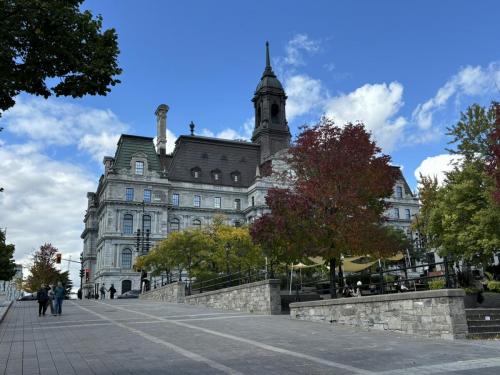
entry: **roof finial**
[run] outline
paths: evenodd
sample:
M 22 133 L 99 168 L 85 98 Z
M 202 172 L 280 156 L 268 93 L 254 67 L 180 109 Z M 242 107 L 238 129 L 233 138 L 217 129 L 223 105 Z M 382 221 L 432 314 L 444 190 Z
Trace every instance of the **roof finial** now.
M 194 135 L 194 131 L 195 125 L 193 121 L 191 121 L 189 125 L 191 134 L 192 136 Z
M 271 67 L 270 62 L 269 46 L 269 42 L 267 40 L 266 42 L 266 68 L 270 68 Z

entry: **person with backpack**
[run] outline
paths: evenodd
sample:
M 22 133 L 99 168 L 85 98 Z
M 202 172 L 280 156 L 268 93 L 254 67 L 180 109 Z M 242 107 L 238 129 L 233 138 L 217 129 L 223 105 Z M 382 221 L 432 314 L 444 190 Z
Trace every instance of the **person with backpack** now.
M 56 288 L 54 289 L 55 303 L 55 313 L 60 316 L 62 313 L 62 303 L 64 298 L 65 292 L 65 290 L 63 286 L 62 287 L 62 282 L 59 281 Z
M 37 292 L 37 298 L 39 306 L 39 316 L 45 316 L 45 315 L 47 308 L 47 303 L 49 299 L 47 291 L 47 289 L 45 286 L 45 284 L 41 284 L 40 288 Z

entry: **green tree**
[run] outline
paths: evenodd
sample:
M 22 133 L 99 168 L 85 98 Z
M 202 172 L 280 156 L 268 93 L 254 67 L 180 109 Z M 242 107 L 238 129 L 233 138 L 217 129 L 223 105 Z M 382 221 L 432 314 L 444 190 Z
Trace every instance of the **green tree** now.
M 472 264 L 488 263 L 492 255 L 500 249 L 500 207 L 494 203 L 495 182 L 488 168 L 487 162 L 491 158 L 494 141 L 491 135 L 495 130 L 494 102 L 489 111 L 475 104 L 469 107 L 456 125 L 448 128 L 448 134 L 454 137 L 450 143 L 457 147 L 449 151 L 460 156 L 452 171 L 448 172 L 443 186 L 439 187 L 436 182 L 426 177 L 421 177 L 422 186 L 420 196 L 422 205 L 419 217 L 421 229 L 430 246 L 438 250 L 441 255 L 446 255 L 453 260 L 463 260 Z
M 55 284 L 59 281 L 60 273 L 55 267 L 55 254 L 59 251 L 50 244 L 46 243 L 40 247 L 40 249 L 33 254 L 33 262 L 29 270 L 29 275 L 24 283 L 25 289 L 29 292 L 36 292 L 41 286 L 41 284 Z
M 463 260 L 469 263 L 478 264 L 486 264 L 490 262 L 491 258 L 500 248 L 500 207 L 494 203 L 492 194 L 493 186 L 491 177 L 486 174 L 482 163 L 476 162 L 465 162 L 459 167 L 448 173 L 445 185 L 437 191 L 436 199 L 432 202 L 423 201 L 423 205 L 430 213 L 426 231 L 431 246 L 437 249 L 441 256 L 447 255 L 452 260 Z
M 6 244 L 6 235 L 4 231 L 0 230 L 0 280 L 7 280 L 5 281 L 11 280 L 14 276 L 16 272 L 15 267 L 15 262 L 13 256 L 16 247 L 12 244 Z
M 117 36 L 114 29 L 102 30 L 102 16 L 94 17 L 90 11 L 80 11 L 79 7 L 84 0 L 1 0 L 0 5 L 0 112 L 15 105 L 14 97 L 23 92 L 48 98 L 50 95 L 80 97 L 87 95 L 105 95 L 110 91 L 110 87 L 121 82 L 113 77 L 122 73 L 117 64 L 118 48 Z

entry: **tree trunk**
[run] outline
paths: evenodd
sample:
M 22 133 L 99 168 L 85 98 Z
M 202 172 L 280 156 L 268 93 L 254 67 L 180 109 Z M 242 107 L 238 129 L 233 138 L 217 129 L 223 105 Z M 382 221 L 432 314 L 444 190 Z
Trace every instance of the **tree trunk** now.
M 331 258 L 329 262 L 330 264 L 330 290 L 331 298 L 337 298 L 336 285 L 336 269 L 335 271 L 336 265 L 336 260 L 335 258 Z

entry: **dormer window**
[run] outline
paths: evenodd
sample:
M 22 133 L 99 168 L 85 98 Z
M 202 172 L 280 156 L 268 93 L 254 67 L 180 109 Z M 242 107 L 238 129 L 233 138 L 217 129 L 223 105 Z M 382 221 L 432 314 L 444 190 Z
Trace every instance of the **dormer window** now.
M 193 178 L 197 179 L 201 177 L 201 169 L 199 167 L 195 167 L 191 169 L 191 173 L 192 177 L 195 177 Z
M 239 183 L 241 180 L 241 173 L 239 171 L 235 171 L 231 173 L 231 178 L 232 182 L 237 183 Z
M 221 179 L 221 175 L 222 177 L 221 171 L 218 169 L 216 169 L 211 172 L 213 180 L 216 182 L 219 182 Z
M 135 174 L 138 175 L 144 175 L 144 162 L 142 161 L 136 161 L 135 164 Z

